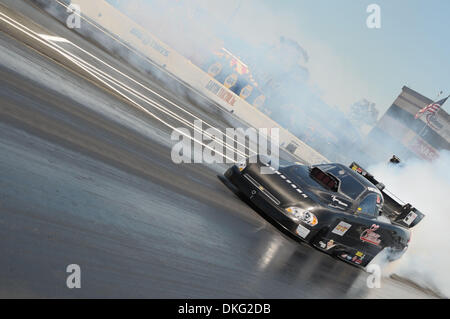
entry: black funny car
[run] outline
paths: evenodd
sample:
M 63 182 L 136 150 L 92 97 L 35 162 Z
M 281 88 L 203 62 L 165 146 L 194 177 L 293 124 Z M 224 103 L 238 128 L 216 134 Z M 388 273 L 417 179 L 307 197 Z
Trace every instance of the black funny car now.
M 292 234 L 313 246 L 327 253 L 356 266 L 365 267 L 378 254 L 384 249 L 389 250 L 387 255 L 390 260 L 399 258 L 408 246 L 410 238 L 410 228 L 417 225 L 425 215 L 409 204 L 402 203 L 369 173 L 354 162 L 349 167 L 335 163 L 320 164 L 310 166 L 295 164 L 282 167 L 278 169 L 272 168 L 269 162 L 258 156 L 252 162 L 248 159 L 229 168 L 224 174 L 224 182 L 235 192 L 246 199 Z M 272 173 L 262 172 L 263 166 Z

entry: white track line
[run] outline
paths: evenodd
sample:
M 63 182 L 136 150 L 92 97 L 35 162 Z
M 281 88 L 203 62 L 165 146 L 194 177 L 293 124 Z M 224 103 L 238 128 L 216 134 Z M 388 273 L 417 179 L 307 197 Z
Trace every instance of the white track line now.
M 212 135 L 197 128 L 190 122 L 161 104 L 139 92 L 113 77 L 107 73 L 99 69 L 85 61 L 71 52 L 54 43 L 53 45 L 73 58 L 84 64 L 89 68 L 93 70 L 98 74 L 108 79 L 112 82 L 116 82 L 117 85 L 132 92 L 133 95 L 165 113 L 169 113 L 174 118 L 195 130 L 199 131 L 212 139 Z M 135 83 L 153 93 L 153 91 L 110 65 L 74 44 L 74 43 L 65 39 L 65 41 L 61 41 L 59 37 L 56 42 L 65 42 L 73 46 L 109 67 L 116 72 Z M 224 134 L 221 131 L 205 122 L 201 119 L 165 98 L 163 99 L 169 102 L 192 117 L 197 120 L 202 120 L 202 122 L 217 132 Z M 52 43 L 55 37 L 42 34 L 36 34 L 39 36 L 47 40 L 49 37 Z M 256 152 L 252 150 L 244 144 L 237 141 L 235 142 L 254 154 L 256 154 Z M 227 148 L 239 153 L 243 156 L 246 156 L 245 152 L 241 152 L 234 148 L 232 148 L 228 145 L 223 145 Z M 227 136 L 229 135 L 223 134 Z
M 185 109 L 155 91 L 116 69 L 112 66 L 97 57 L 93 55 L 89 52 L 78 46 L 72 42 L 68 41 L 72 45 L 83 52 L 87 54 L 118 73 L 132 81 L 143 88 L 167 102 L 177 108 L 198 120 L 202 120 L 206 125 L 223 134 L 224 133 L 213 126 L 199 118 Z M 142 56 L 149 62 L 156 67 L 161 70 L 161 69 L 158 65 L 136 50 L 118 39 L 112 36 L 87 19 L 75 11 L 73 13 L 75 14 L 107 36 L 136 54 Z M 167 73 L 171 77 L 181 84 L 186 87 L 184 83 L 177 78 L 166 71 L 163 72 Z M 258 153 L 238 141 L 235 141 L 254 154 Z M 70 8 L 64 4 L 57 0 L 56 0 L 56 4 L 57 3 L 69 10 Z
M 231 158 L 198 140 L 194 138 L 190 135 L 186 134 L 149 111 L 138 103 L 119 90 L 118 90 L 96 75 L 91 71 L 72 57 L 61 50 L 57 48 L 55 48 L 55 44 L 44 39 L 40 37 L 37 33 L 4 14 L 5 13 L 0 12 L 0 20 L 1 20 L 35 40 L 57 52 L 70 61 L 74 63 L 98 80 L 115 92 L 127 100 L 137 108 L 149 115 L 173 130 L 176 131 L 182 135 L 219 154 L 232 162 L 235 162 L 234 158 Z
M 53 43 L 54 47 L 58 48 L 61 51 L 72 58 L 71 61 L 79 66 L 82 65 L 98 76 L 106 80 L 131 94 L 139 99 L 143 101 L 164 113 L 181 122 L 187 126 L 192 128 L 196 131 L 205 135 L 211 139 L 214 139 L 213 135 L 210 134 L 201 129 L 172 111 L 166 108 L 160 104 L 149 98 L 120 81 L 111 76 L 105 72 L 97 68 L 90 64 L 68 51 Z M 244 157 L 246 156 L 245 152 L 242 152 L 237 149 L 219 141 L 222 146 L 236 152 Z M 45 39 L 48 35 L 37 34 Z M 67 43 L 71 43 L 70 41 Z M 216 129 L 216 131 L 220 131 Z

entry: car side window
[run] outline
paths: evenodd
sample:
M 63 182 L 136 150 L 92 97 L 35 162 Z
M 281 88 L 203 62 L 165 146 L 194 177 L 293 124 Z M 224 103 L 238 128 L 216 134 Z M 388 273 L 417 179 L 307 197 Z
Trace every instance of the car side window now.
M 370 193 L 361 201 L 357 209 L 358 213 L 361 213 L 375 217 L 377 217 L 379 212 L 379 209 L 377 205 L 378 201 L 378 197 L 379 195 L 375 193 Z

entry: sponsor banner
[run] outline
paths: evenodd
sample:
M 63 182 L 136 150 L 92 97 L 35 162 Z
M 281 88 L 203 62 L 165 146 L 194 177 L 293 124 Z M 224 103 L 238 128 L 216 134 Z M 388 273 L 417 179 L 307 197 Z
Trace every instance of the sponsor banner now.
M 439 155 L 438 151 L 431 146 L 418 136 L 416 136 L 411 142 L 409 145 L 409 148 L 422 158 L 431 161 L 437 158 Z
M 336 234 L 340 236 L 342 236 L 350 229 L 352 225 L 348 223 L 341 221 L 332 231 L 332 233 Z
M 234 106 L 234 105 L 236 101 L 236 97 L 233 93 L 228 90 L 225 90 L 225 88 L 214 80 L 210 80 L 206 86 L 205 87 L 207 90 L 213 93 L 221 99 L 229 104 L 229 105 Z

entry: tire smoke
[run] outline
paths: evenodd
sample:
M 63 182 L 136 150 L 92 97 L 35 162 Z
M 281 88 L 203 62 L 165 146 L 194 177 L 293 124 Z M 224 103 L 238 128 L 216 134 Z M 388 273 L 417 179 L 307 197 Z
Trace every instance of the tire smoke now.
M 420 223 L 412 229 L 412 236 L 409 248 L 401 259 L 385 266 L 383 272 L 384 276 L 395 274 L 411 281 L 425 288 L 431 289 L 445 296 L 450 297 L 450 278 L 448 271 L 450 264 L 450 241 L 447 236 L 450 225 L 450 151 L 441 151 L 439 158 L 432 162 L 417 160 L 410 160 L 399 166 L 389 166 L 385 163 L 372 166 L 368 169 L 378 180 L 382 181 L 391 192 L 404 201 L 410 203 L 427 216 Z

